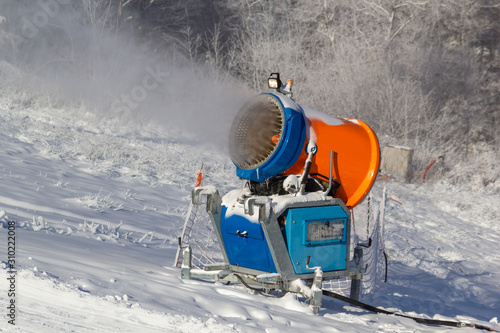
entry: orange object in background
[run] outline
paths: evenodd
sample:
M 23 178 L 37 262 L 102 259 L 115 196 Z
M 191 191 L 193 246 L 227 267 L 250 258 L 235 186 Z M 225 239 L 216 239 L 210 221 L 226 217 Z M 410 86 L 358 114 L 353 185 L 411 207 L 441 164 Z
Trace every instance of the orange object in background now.
M 202 173 L 203 164 L 200 168 L 199 172 L 197 176 L 195 187 L 197 187 L 201 186 L 203 179 L 203 171 Z
M 380 157 L 380 150 L 378 140 L 372 129 L 362 121 L 354 119 L 344 119 L 320 113 L 315 111 L 313 115 L 308 115 L 308 109 L 304 108 L 305 114 L 310 123 L 310 136 L 316 136 L 317 153 L 312 158 L 312 165 L 309 173 L 313 178 L 315 174 L 323 175 L 322 179 L 328 178 L 330 171 L 330 151 L 333 151 L 332 178 L 340 184 L 334 197 L 340 198 L 346 205 L 350 209 L 356 206 L 364 198 L 371 188 L 378 172 Z M 286 170 L 283 174 L 298 174 L 302 173 L 307 155 L 304 151 L 293 166 Z M 306 138 L 307 143 L 310 138 Z

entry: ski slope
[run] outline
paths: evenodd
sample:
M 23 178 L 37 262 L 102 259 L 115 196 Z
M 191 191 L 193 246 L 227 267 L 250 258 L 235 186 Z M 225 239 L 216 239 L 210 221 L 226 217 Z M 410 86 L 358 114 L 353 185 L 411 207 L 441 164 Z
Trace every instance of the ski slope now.
M 180 269 L 172 267 L 177 244 L 189 202 L 190 189 L 203 162 L 205 173 L 204 183 L 216 185 L 222 193 L 241 185 L 223 148 L 208 144 L 169 125 L 143 121 L 125 122 L 110 116 L 98 115 L 78 109 L 55 109 L 15 106 L 4 101 L 0 106 L 0 265 L 0 332 L 375 332 L 446 332 L 451 328 L 421 325 L 407 318 L 374 314 L 325 297 L 320 315 L 316 317 L 304 301 L 291 294 L 265 296 L 249 292 L 237 284 L 228 286 L 216 283 L 180 280 Z M 373 189 L 373 196 L 381 195 L 383 187 L 387 185 L 389 200 L 386 214 L 385 239 L 389 262 L 389 280 L 361 301 L 396 312 L 425 317 L 478 323 L 500 331 L 500 192 L 471 191 L 444 183 L 417 185 L 378 181 Z M 11 299 L 8 295 L 7 237 L 9 220 L 15 221 L 16 316 L 14 325 L 8 324 L 7 307 Z M 477 330 L 465 328 L 460 332 L 472 332 Z

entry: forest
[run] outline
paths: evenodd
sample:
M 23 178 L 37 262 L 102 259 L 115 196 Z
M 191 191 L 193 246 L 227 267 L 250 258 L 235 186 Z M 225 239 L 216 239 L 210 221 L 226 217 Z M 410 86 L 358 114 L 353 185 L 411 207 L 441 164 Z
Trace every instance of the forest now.
M 414 182 L 421 181 L 423 170 L 435 157 L 444 156 L 428 176 L 428 180 L 445 179 L 453 184 L 466 184 L 500 193 L 500 3 L 496 0 L 307 0 L 183 0 L 0 0 L 0 96 L 18 107 L 75 107 L 121 117 L 148 117 L 162 109 L 171 108 L 164 120 L 177 118 L 172 114 L 184 114 L 187 118 L 179 121 L 189 123 L 199 116 L 184 109 L 206 109 L 207 115 L 225 121 L 216 109 L 232 104 L 222 101 L 232 91 L 255 93 L 268 90 L 266 80 L 271 72 L 280 72 L 284 79 L 294 79 L 294 97 L 297 102 L 337 116 L 360 119 L 370 125 L 378 135 L 381 145 L 400 145 L 414 148 Z

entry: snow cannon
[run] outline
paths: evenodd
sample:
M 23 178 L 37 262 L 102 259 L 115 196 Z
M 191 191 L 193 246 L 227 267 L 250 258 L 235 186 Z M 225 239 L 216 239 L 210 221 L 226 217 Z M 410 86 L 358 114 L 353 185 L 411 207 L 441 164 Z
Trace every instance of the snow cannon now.
M 233 162 L 236 166 L 236 174 L 241 178 L 249 180 L 252 188 L 257 190 L 267 188 L 277 182 L 284 181 L 287 175 L 302 175 L 299 186 L 328 188 L 331 167 L 333 182 L 331 189 L 333 196 L 342 200 L 348 208 L 353 208 L 365 197 L 373 184 L 379 168 L 380 152 L 377 137 L 371 128 L 360 120 L 335 117 L 295 103 L 291 98 L 291 82 L 286 87 L 277 89 L 278 93 L 264 93 L 253 98 L 242 107 L 234 119 L 229 136 L 229 152 Z M 294 181 L 289 177 L 289 182 Z
M 214 186 L 195 187 L 192 192 L 192 203 L 196 205 L 205 204 L 224 262 L 204 265 L 203 271 L 192 268 L 190 247 L 185 247 L 182 278 L 197 278 L 241 282 L 246 286 L 257 285 L 267 289 L 279 289 L 285 292 L 296 292 L 310 298 L 314 312 L 318 313 L 321 303 L 321 285 L 325 279 L 351 278 L 351 298 L 358 299 L 360 291 L 360 281 L 364 271 L 362 246 L 352 246 L 351 229 L 351 209 L 365 197 L 374 182 L 378 170 L 380 154 L 377 137 L 366 124 L 358 120 L 335 117 L 297 104 L 292 97 L 292 80 L 282 86 L 278 73 L 272 73 L 268 85 L 276 91 L 258 95 L 243 105 L 233 121 L 229 138 L 229 151 L 239 177 L 247 181 L 242 188 L 231 191 L 222 197 Z

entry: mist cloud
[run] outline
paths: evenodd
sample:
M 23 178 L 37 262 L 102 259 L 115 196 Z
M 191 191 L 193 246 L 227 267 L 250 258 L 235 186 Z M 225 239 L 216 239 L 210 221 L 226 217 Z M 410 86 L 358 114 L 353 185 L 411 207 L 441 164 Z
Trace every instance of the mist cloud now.
M 20 69 L 23 74 L 22 89 L 27 93 L 48 95 L 60 101 L 65 105 L 82 105 L 86 108 L 110 117 L 121 117 L 127 121 L 138 119 L 157 122 L 169 127 L 180 128 L 184 131 L 225 147 L 231 120 L 248 95 L 236 82 L 227 77 L 223 80 L 210 68 L 185 60 L 169 48 L 155 49 L 153 44 L 146 48 L 135 35 L 108 29 L 105 23 L 93 22 L 89 23 L 79 9 L 65 0 L 42 0 L 30 2 L 5 1 L 2 8 L 8 22 L 10 36 L 16 40 L 17 48 L 2 54 L 3 60 Z

